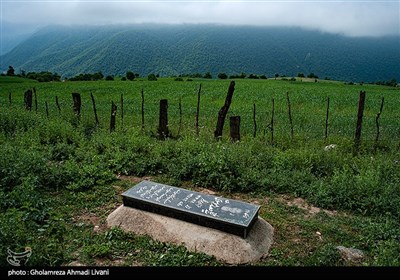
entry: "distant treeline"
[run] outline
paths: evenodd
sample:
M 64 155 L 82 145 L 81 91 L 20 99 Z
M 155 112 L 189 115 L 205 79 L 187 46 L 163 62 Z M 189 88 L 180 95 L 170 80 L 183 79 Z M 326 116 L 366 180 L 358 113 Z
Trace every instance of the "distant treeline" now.
M 68 80 L 73 81 L 94 81 L 103 80 L 104 76 L 102 73 L 103 72 L 97 72 L 93 74 L 87 73 L 83 73 L 76 76 L 68 79 Z
M 13 66 L 9 66 L 5 76 L 14 76 L 31 79 L 36 80 L 40 82 L 60 81 L 61 77 L 59 74 L 50 72 L 49 71 L 35 72 L 30 72 L 26 73 L 26 71 L 22 70 L 21 69 L 20 74 L 15 74 L 15 70 Z M 5 74 L 1 74 L 4 75 L 5 75 Z
M 37 72 L 27 72 L 21 69 L 20 74 L 15 74 L 15 70 L 11 65 L 6 74 L 1 74 L 1 75 L 21 77 L 36 80 L 40 82 L 44 82 L 61 81 L 61 75 L 47 71 Z M 65 78 L 65 80 L 74 81 L 92 81 L 107 80 L 109 81 L 114 80 L 114 76 L 110 75 L 104 76 L 102 72 L 100 71 L 95 73 L 82 73 L 76 76 L 69 78 Z M 243 73 L 229 75 L 225 73 L 219 73 L 217 76 L 218 79 L 268 79 L 267 75 L 249 74 Z M 171 76 L 177 81 L 183 81 L 183 78 L 193 78 L 214 79 L 210 71 L 205 73 L 193 73 L 181 74 L 177 76 Z M 398 86 L 398 81 L 394 78 L 390 80 L 384 81 L 368 82 L 368 84 L 372 84 L 395 87 Z M 140 73 L 135 73 L 131 71 L 127 71 L 124 77 L 119 76 L 120 80 L 125 81 L 127 80 L 132 81 L 140 77 Z M 319 78 L 317 74 L 311 73 L 306 76 L 304 73 L 298 73 L 297 78 L 306 78 L 304 77 L 315 79 L 315 82 Z M 152 73 L 146 77 L 151 81 L 156 81 L 161 75 Z M 284 80 L 288 80 L 285 74 L 276 73 L 274 76 L 275 79 L 280 77 Z M 290 81 L 296 81 L 295 77 L 291 77 Z M 330 77 L 325 77 L 324 80 L 330 80 Z M 348 84 L 356 84 L 353 82 L 349 82 Z M 360 84 L 364 84 L 363 80 Z

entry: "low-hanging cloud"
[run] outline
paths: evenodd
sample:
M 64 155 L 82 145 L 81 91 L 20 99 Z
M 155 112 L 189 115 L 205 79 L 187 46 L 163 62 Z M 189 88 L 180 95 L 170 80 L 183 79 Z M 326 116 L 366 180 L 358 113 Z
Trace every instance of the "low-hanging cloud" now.
M 40 25 L 63 24 L 109 24 L 152 23 L 176 24 L 185 23 L 210 23 L 236 25 L 281 26 L 293 26 L 352 36 L 369 36 L 400 35 L 400 2 L 396 1 L 316 1 L 312 0 L 304 1 L 235 1 L 231 2 L 225 1 L 106 1 L 69 1 L 61 0 L 45 1 L 3 0 L 1 5 L 2 21 Z

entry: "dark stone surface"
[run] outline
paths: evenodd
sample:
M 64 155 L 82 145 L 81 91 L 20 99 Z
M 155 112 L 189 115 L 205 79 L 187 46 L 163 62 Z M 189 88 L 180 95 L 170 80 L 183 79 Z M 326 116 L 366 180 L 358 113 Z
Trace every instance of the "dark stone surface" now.
M 191 191 L 184 189 L 148 181 L 142 181 L 122 194 L 124 205 L 164 215 L 213 228 L 241 236 L 245 239 L 254 222 L 257 220 L 260 206 L 244 202 Z

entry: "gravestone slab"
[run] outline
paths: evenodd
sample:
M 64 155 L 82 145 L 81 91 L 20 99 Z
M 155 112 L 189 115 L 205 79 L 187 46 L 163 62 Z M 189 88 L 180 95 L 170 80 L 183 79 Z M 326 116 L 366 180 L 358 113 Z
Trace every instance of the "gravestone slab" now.
M 142 181 L 122 194 L 123 200 L 123 205 L 167 216 L 200 225 L 216 229 L 246 238 L 251 228 L 257 219 L 260 206 L 240 201 L 201 193 L 150 181 Z

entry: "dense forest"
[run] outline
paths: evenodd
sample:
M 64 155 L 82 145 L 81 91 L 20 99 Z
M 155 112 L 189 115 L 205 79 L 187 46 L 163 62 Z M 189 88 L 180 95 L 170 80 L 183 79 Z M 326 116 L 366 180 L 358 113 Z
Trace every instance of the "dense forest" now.
M 17 72 L 21 71 L 32 72 L 49 71 L 59 73 L 65 79 L 84 73 L 93 73 L 101 71 L 105 75 L 125 75 L 126 71 L 130 70 L 145 76 L 153 72 L 162 76 L 181 75 L 187 73 L 210 73 L 216 78 L 219 72 L 231 75 L 242 73 L 251 73 L 273 77 L 277 74 L 296 77 L 299 73 L 315 73 L 321 79 L 327 78 L 355 82 L 371 82 L 394 79 L 400 80 L 398 68 L 400 64 L 400 41 L 398 37 L 383 37 L 379 38 L 367 37 L 354 38 L 294 28 L 202 25 L 115 25 L 113 26 L 50 26 L 41 29 L 2 56 L 2 70 L 6 71 L 9 65 L 13 65 Z

